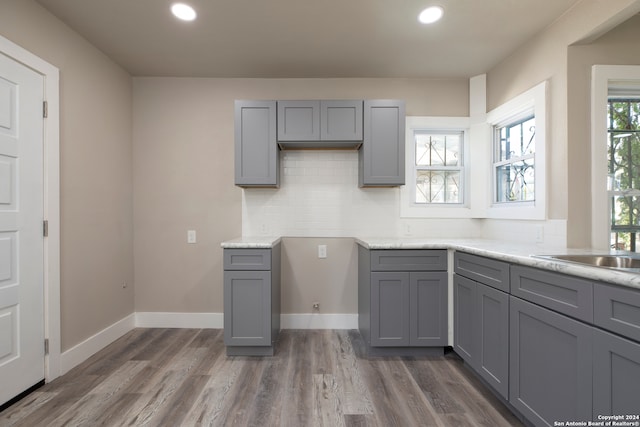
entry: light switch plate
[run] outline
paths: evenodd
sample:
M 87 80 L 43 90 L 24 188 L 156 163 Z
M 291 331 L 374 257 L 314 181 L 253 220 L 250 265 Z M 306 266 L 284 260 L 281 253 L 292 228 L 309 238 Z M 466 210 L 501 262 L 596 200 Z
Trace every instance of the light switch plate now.
M 188 230 L 187 233 L 187 243 L 191 244 L 195 244 L 197 241 L 196 235 L 196 231 L 194 230 Z

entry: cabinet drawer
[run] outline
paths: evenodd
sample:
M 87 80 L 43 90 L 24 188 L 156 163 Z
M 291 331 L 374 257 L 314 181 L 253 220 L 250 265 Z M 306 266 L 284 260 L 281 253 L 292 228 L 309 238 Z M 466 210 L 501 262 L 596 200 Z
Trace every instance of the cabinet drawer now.
M 481 283 L 509 293 L 509 264 L 507 263 L 479 256 L 458 252 L 454 254 L 454 272 L 458 274 Z
M 605 284 L 597 284 L 594 285 L 594 323 L 599 326 L 634 340 L 640 341 L 640 291 L 633 289 L 628 289 Z
M 371 271 L 434 271 L 447 270 L 447 250 L 373 250 L 371 253 Z
M 271 249 L 224 249 L 224 270 L 271 270 Z
M 593 322 L 593 284 L 587 280 L 552 272 L 516 265 L 512 265 L 511 270 L 511 294 L 540 305 L 581 320 L 589 322 Z

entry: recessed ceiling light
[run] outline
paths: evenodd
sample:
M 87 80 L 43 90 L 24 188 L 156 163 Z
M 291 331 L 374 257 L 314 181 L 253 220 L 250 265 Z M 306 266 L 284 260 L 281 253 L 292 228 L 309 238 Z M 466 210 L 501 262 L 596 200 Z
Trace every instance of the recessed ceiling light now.
M 441 19 L 443 15 L 444 11 L 442 7 L 438 6 L 432 6 L 423 10 L 419 15 L 418 19 L 421 23 L 426 24 L 430 24 L 435 22 Z
M 190 6 L 186 4 L 182 3 L 174 3 L 171 7 L 171 11 L 176 18 L 186 21 L 194 21 L 197 15 L 194 9 Z

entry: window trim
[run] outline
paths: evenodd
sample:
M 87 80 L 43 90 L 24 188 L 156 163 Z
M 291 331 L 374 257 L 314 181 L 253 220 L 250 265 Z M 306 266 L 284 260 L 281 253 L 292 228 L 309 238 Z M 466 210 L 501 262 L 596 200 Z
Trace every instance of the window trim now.
M 470 204 L 470 147 L 470 117 L 465 117 L 406 116 L 405 145 L 406 149 L 405 164 L 405 176 L 407 184 L 402 187 L 400 193 L 401 218 L 469 218 L 474 217 Z M 414 200 L 416 176 L 415 157 L 414 131 L 441 132 L 463 132 L 463 144 L 462 155 L 463 159 L 462 172 L 462 182 L 463 202 L 454 204 L 437 203 L 417 204 Z
M 608 167 L 607 162 L 602 160 L 607 158 L 607 145 L 598 142 L 607 141 L 608 125 L 607 121 L 608 113 L 608 100 L 610 87 L 615 91 L 617 87 L 625 82 L 640 82 L 640 66 L 634 65 L 593 65 L 591 80 L 591 246 L 595 249 L 610 250 L 610 221 L 611 203 L 607 189 L 607 184 Z
M 547 91 L 547 82 L 545 81 L 517 96 L 491 111 L 487 115 L 487 123 L 491 129 L 491 140 L 489 144 L 491 152 L 490 166 L 491 182 L 486 218 L 503 219 L 545 220 L 547 216 L 546 207 L 546 153 Z M 534 156 L 535 192 L 535 201 L 496 202 L 497 186 L 495 168 L 495 128 L 518 121 L 528 116 L 534 116 L 536 121 L 536 148 Z

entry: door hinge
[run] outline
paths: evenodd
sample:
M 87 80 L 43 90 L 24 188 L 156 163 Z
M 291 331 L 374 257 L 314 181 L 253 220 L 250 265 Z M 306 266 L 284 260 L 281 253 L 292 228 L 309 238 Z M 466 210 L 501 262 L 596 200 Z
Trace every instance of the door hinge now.
M 44 220 L 43 223 L 43 235 L 44 237 L 48 237 L 48 220 Z
M 44 343 L 44 349 L 45 355 L 48 355 L 49 353 L 49 339 L 45 338 Z
M 47 101 L 43 101 L 43 118 L 47 118 L 48 116 L 48 103 Z

